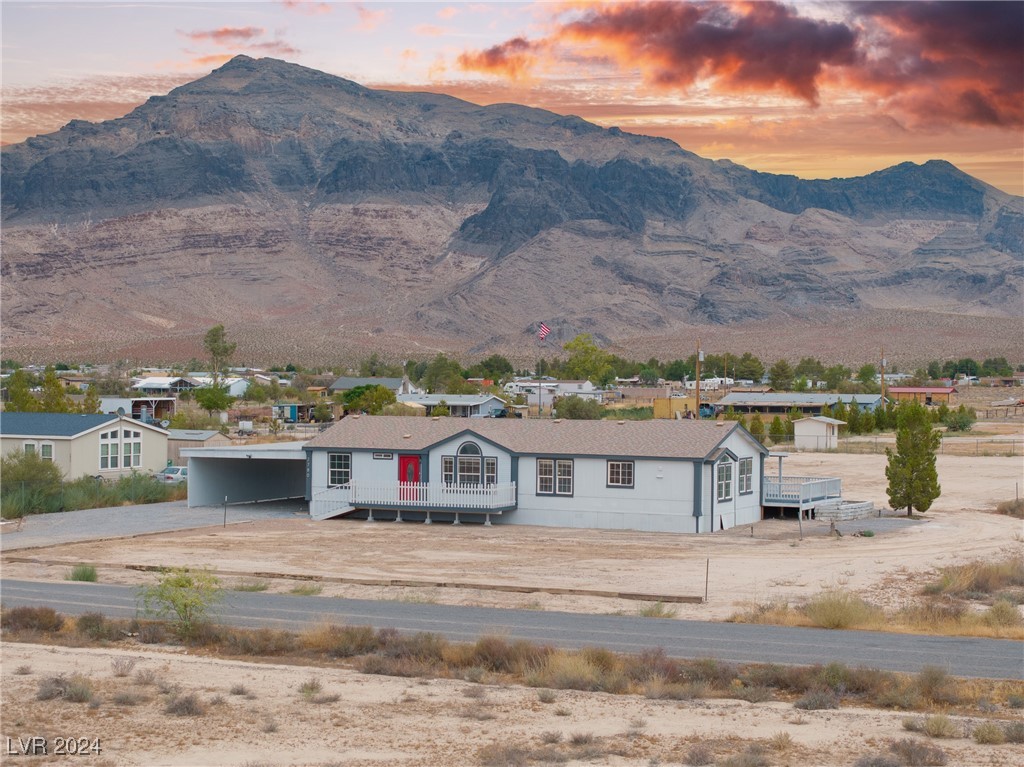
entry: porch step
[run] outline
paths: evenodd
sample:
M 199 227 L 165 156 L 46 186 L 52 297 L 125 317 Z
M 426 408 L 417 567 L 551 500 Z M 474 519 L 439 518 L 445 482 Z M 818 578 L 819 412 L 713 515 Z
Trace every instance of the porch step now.
M 357 510 L 352 505 L 346 506 L 331 507 L 331 505 L 326 503 L 317 503 L 315 502 L 310 505 L 310 518 L 316 521 L 320 521 L 332 518 L 344 516 Z

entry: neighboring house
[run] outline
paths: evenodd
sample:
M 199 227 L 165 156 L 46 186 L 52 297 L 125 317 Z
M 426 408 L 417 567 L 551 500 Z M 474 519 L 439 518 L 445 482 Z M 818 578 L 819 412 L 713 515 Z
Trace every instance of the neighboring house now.
M 218 386 L 224 388 L 229 396 L 238 399 L 244 398 L 250 384 L 249 379 L 238 377 L 220 377 L 218 380 Z M 202 387 L 208 387 L 213 385 L 214 377 L 203 375 L 201 376 L 193 376 L 188 379 L 193 381 Z
M 518 379 L 504 385 L 504 391 L 508 394 L 514 396 L 523 396 L 528 405 L 538 407 L 542 409 L 551 407 L 553 402 L 561 397 L 574 396 L 603 403 L 606 393 L 603 389 L 598 388 L 590 381 L 565 380 L 567 381 Z
M 216 430 L 198 430 L 168 429 L 167 460 L 170 465 L 182 465 L 181 450 L 188 448 L 211 447 L 222 447 L 231 445 L 232 441 L 229 437 Z
M 426 409 L 426 415 L 430 416 L 435 408 L 439 407 L 443 403 L 448 408 L 450 417 L 466 417 L 487 416 L 494 410 L 507 408 L 507 403 L 497 396 L 488 394 L 476 395 L 434 394 L 404 394 L 397 397 L 398 402 L 407 405 L 420 406 Z
M 916 401 L 928 405 L 952 404 L 953 396 L 959 392 L 954 386 L 942 387 L 916 387 L 886 386 L 886 397 L 899 401 Z
M 720 389 L 733 386 L 735 383 L 734 379 L 726 377 L 709 377 L 701 379 L 700 384 L 701 391 L 716 391 Z M 695 391 L 697 384 L 696 379 L 684 381 L 684 388 L 688 391 Z
M 812 416 L 794 421 L 794 447 L 798 450 L 823 451 L 836 449 L 838 445 L 838 428 L 847 422 L 828 417 L 820 416 Z
M 504 523 L 587 528 L 624 529 L 693 533 L 725 529 L 761 519 L 765 448 L 739 424 L 702 421 L 617 421 L 420 418 L 351 415 L 307 443 L 307 498 L 313 519 L 350 514 L 422 519 L 496 516 Z
M 397 396 L 405 394 L 421 394 L 425 391 L 411 383 L 407 376 L 399 377 L 343 377 L 337 378 L 327 389 L 331 394 L 348 391 L 363 386 L 382 386 L 394 392 Z
M 130 388 L 135 391 L 143 394 L 160 396 L 179 393 L 183 391 L 191 391 L 201 385 L 196 381 L 189 378 L 165 376 L 157 376 L 138 379 Z
M 117 397 L 100 397 L 100 409 L 103 413 L 112 414 L 122 414 L 149 423 L 158 423 L 172 418 L 175 412 L 176 399 L 172 397 L 154 397 L 121 398 Z
M 134 472 L 152 473 L 166 466 L 168 433 L 164 429 L 123 416 L 104 414 L 89 415 L 56 413 L 3 413 L 0 417 L 0 451 L 4 454 L 34 452 L 45 460 L 52 460 L 69 480 L 86 475 L 114 478 Z
M 873 411 L 883 402 L 880 394 L 793 393 L 755 393 L 734 391 L 719 399 L 715 404 L 716 409 L 724 411 L 730 406 L 737 412 L 742 413 L 785 414 L 794 409 L 805 415 L 821 415 L 824 406 L 833 407 L 841 401 L 848 407 L 855 401 L 862 411 Z

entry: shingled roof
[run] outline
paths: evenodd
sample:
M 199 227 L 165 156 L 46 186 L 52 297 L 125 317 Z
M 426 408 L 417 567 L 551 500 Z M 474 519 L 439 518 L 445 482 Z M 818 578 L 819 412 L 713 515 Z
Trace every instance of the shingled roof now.
M 118 421 L 118 415 L 104 414 L 40 413 L 34 412 L 5 412 L 0 417 L 0 432 L 5 436 L 54 437 L 72 437 L 105 424 Z
M 534 455 L 624 456 L 684 459 L 705 459 L 736 428 L 738 424 L 687 420 L 632 421 L 517 419 L 476 419 L 373 416 L 349 416 L 308 442 L 307 449 L 359 449 L 389 451 L 420 451 L 463 433 L 480 437 L 517 454 Z

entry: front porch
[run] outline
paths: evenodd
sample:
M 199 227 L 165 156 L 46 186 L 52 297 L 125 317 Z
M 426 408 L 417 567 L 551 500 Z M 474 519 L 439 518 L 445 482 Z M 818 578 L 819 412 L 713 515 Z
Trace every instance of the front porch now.
M 431 522 L 430 513 L 434 511 L 455 513 L 457 522 L 459 514 L 484 514 L 488 523 L 490 514 L 499 514 L 517 508 L 516 482 L 489 485 L 392 482 L 372 482 L 354 480 L 345 486 L 331 487 L 314 494 L 310 502 L 310 517 L 316 521 L 351 513 L 358 510 L 367 510 L 372 521 L 374 511 L 388 510 L 395 512 L 399 521 L 403 512 L 426 512 L 426 523 Z
M 830 503 L 842 501 L 842 482 L 840 478 L 829 477 L 825 478 L 794 476 L 783 476 L 772 479 L 765 477 L 763 481 L 763 505 L 798 509 L 801 515 L 808 510 Z

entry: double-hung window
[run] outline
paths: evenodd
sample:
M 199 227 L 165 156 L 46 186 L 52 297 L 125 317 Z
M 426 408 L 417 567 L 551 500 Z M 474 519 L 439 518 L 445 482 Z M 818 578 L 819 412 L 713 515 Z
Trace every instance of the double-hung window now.
M 731 461 L 723 461 L 717 465 L 717 501 L 727 501 L 732 499 L 733 495 L 733 465 Z
M 442 482 L 447 485 L 491 485 L 496 484 L 497 472 L 497 457 L 484 457 L 478 445 L 472 442 L 467 442 L 460 445 L 455 456 L 442 456 Z
M 752 478 L 752 467 L 753 459 L 749 457 L 739 459 L 738 468 L 738 491 L 740 495 L 749 494 L 753 491 Z
M 119 430 L 115 429 L 116 430 L 100 433 L 100 469 L 117 469 L 120 465 L 120 449 Z
M 537 458 L 537 495 L 560 495 L 569 496 L 573 495 L 573 461 L 568 459 Z
M 484 484 L 487 486 L 492 486 L 497 484 L 497 457 L 484 457 Z
M 609 460 L 607 463 L 607 486 L 612 487 L 630 488 L 634 487 L 634 461 L 615 461 Z
M 351 479 L 351 454 L 347 453 L 328 453 L 329 471 L 328 485 L 333 487 L 350 485 Z

